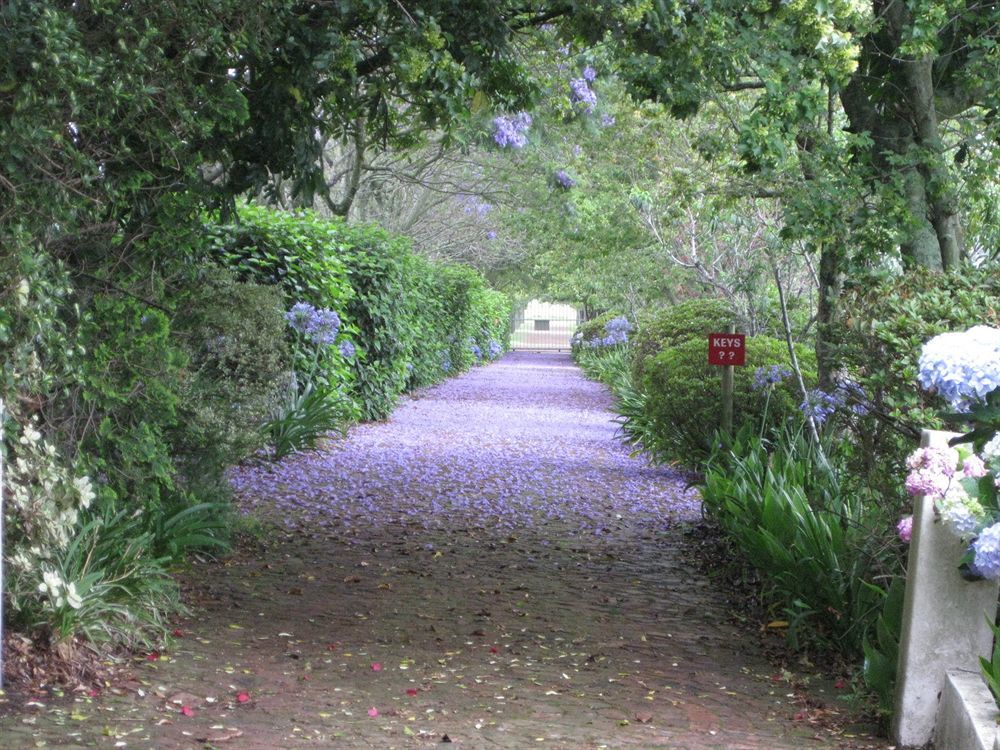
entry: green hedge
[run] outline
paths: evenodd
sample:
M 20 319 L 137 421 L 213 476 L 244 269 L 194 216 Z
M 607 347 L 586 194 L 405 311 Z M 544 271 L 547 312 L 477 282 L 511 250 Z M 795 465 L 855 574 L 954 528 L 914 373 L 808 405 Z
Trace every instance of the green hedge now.
M 251 206 L 241 207 L 237 223 L 206 228 L 216 257 L 238 271 L 244 279 L 281 286 L 287 307 L 301 301 L 339 313 L 348 336 L 357 349 L 348 373 L 333 373 L 327 378 L 353 395 L 362 419 L 371 420 L 387 417 L 403 390 L 428 385 L 488 357 L 490 341 L 496 341 L 501 351 L 508 349 L 510 305 L 507 295 L 488 289 L 482 275 L 468 267 L 434 263 L 412 253 L 408 240 L 371 225 L 351 225 L 338 218 L 322 218 L 307 210 L 293 213 Z
M 707 364 L 707 342 L 699 337 L 668 347 L 647 361 L 641 386 L 646 396 L 646 412 L 655 436 L 657 454 L 692 466 L 708 457 L 712 450 L 712 437 L 721 426 L 721 368 Z M 766 431 L 780 426 L 791 418 L 800 419 L 798 405 L 802 400 L 791 378 L 775 387 L 769 398 L 752 388 L 755 368 L 776 365 L 790 366 L 786 342 L 771 337 L 757 336 L 746 339 L 746 365 L 734 369 L 734 431 L 746 424 L 761 425 L 766 417 Z M 817 379 L 815 353 L 805 347 L 797 346 L 796 352 L 807 386 L 812 387 Z

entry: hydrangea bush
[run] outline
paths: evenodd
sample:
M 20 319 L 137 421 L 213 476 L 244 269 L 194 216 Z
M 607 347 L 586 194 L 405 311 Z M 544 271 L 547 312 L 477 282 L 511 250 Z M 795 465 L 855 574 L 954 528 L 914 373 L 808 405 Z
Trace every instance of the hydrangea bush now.
M 970 545 L 962 564 L 963 572 L 972 577 L 1000 580 L 1000 507 L 997 500 L 1000 470 L 1000 330 L 986 326 L 976 326 L 964 332 L 940 334 L 929 340 L 921 352 L 918 380 L 922 386 L 941 395 L 956 412 L 946 415 L 952 421 L 971 423 L 974 428 L 953 443 L 957 447 L 917 449 L 907 460 L 906 490 L 911 495 L 922 495 L 932 500 L 938 515 L 947 528 Z M 908 542 L 909 533 L 904 534 L 901 526 L 899 535 Z

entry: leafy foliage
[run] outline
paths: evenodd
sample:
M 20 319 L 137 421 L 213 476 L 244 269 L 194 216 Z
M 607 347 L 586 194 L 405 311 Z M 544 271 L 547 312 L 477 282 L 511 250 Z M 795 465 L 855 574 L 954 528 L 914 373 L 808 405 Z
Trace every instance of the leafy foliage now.
M 815 447 L 800 430 L 781 430 L 773 447 L 755 434 L 755 426 L 747 423 L 728 444 L 714 452 L 707 463 L 702 496 L 707 515 L 716 520 L 744 558 L 760 576 L 765 603 L 772 617 L 787 622 L 789 642 L 796 648 L 818 643 L 826 650 L 834 649 L 852 658 L 860 653 L 867 631 L 882 610 L 883 592 L 867 583 L 884 570 L 888 562 L 879 557 L 884 519 L 871 499 L 856 492 L 843 492 L 834 475 L 818 461 Z
M 713 450 L 713 435 L 721 426 L 720 368 L 707 364 L 707 342 L 699 337 L 666 348 L 647 361 L 641 386 L 647 397 L 646 405 L 656 438 L 655 445 L 646 447 L 665 458 L 691 463 L 707 458 Z M 753 388 L 754 369 L 776 364 L 788 366 L 788 350 L 784 341 L 758 335 L 746 339 L 746 366 L 734 368 L 734 430 L 748 423 L 767 434 L 779 429 L 791 418 L 799 421 L 802 396 L 789 379 L 775 387 L 768 399 Z M 797 344 L 797 354 L 807 386 L 815 383 L 815 358 L 813 352 Z
M 638 329 L 633 337 L 634 355 L 634 377 L 637 382 L 642 382 L 647 361 L 664 349 L 687 340 L 701 339 L 706 340 L 709 333 L 726 332 L 729 326 L 737 322 L 731 306 L 724 301 L 710 298 L 700 298 L 681 302 L 640 317 Z
M 308 383 L 300 391 L 290 390 L 286 401 L 272 418 L 264 423 L 262 431 L 273 447 L 273 460 L 279 460 L 292 453 L 313 447 L 319 438 L 329 433 L 343 430 L 351 415 L 352 406 L 342 394 L 314 388 L 313 384 Z

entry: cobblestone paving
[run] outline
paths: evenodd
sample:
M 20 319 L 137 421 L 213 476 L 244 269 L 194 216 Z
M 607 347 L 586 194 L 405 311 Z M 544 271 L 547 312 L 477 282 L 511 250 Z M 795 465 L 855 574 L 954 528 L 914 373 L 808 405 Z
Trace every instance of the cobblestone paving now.
M 756 640 L 729 624 L 727 603 L 684 557 L 684 521 L 697 517 L 697 500 L 674 471 L 649 467 L 617 443 L 607 393 L 582 377 L 563 354 L 516 354 L 404 401 L 389 422 L 362 426 L 317 453 L 294 458 L 273 469 L 246 469 L 233 478 L 243 507 L 274 522 L 262 540 L 219 563 L 200 563 L 185 579 L 194 618 L 181 624 L 168 650 L 136 661 L 135 679 L 107 691 L 34 706 L 0 722 L 0 747 L 247 748 L 416 748 L 444 742 L 471 748 L 626 748 L 774 750 L 887 747 L 851 722 L 839 693 L 828 681 L 789 681 L 759 655 Z

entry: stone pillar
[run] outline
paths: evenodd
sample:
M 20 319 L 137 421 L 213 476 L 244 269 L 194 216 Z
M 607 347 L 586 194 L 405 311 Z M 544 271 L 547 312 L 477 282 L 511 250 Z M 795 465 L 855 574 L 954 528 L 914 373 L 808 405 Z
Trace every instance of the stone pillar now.
M 905 747 L 922 747 L 932 740 L 940 696 L 945 686 L 946 671 L 954 669 L 980 672 L 978 657 L 991 654 L 993 636 L 985 617 L 995 618 L 1000 583 L 993 581 L 968 582 L 962 579 L 957 568 L 966 546 L 936 519 L 932 500 L 919 496 L 915 503 L 905 591 L 892 730 L 893 740 Z M 954 433 L 924 430 L 921 441 L 921 447 L 945 447 Z

